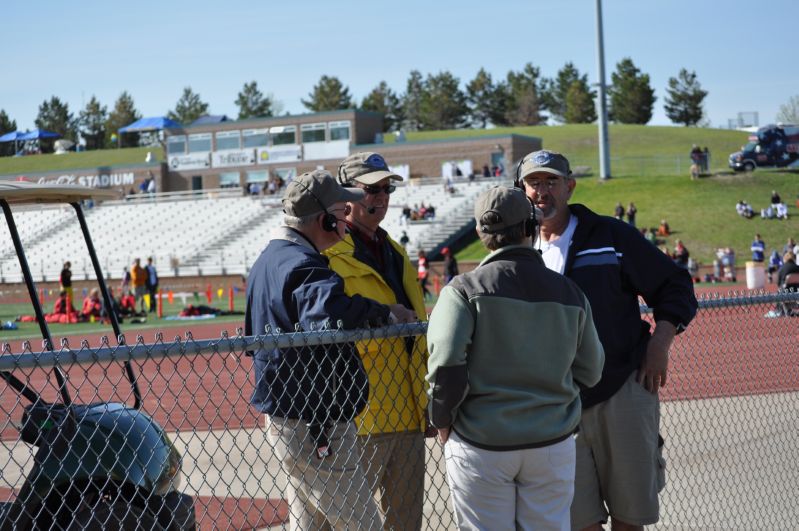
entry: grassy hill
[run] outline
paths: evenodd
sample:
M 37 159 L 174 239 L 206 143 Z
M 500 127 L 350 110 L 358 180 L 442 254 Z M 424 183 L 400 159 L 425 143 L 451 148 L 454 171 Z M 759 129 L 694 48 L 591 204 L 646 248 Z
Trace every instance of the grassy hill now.
M 625 206 L 632 200 L 638 205 L 638 226 L 657 226 L 661 218 L 666 218 L 676 234 L 665 243 L 672 249 L 675 238 L 682 238 L 694 257 L 707 264 L 711 262 L 718 246 L 733 246 L 741 262 L 749 256 L 749 245 L 755 233 L 760 231 L 769 248 L 781 248 L 789 236 L 799 239 L 799 213 L 795 203 L 799 190 L 799 173 L 758 170 L 752 174 L 734 174 L 727 169 L 727 156 L 746 142 L 747 133 L 727 130 L 657 126 L 611 125 L 609 129 L 612 179 L 603 183 L 595 178 L 598 173 L 597 129 L 595 125 L 575 125 L 499 128 L 487 130 L 456 130 L 407 133 L 408 141 L 418 141 L 512 133 L 540 137 L 546 148 L 564 152 L 574 166 L 589 166 L 594 176 L 579 179 L 574 199 L 601 213 L 612 214 L 614 205 L 620 200 Z M 42 155 L 0 159 L 0 175 L 56 170 L 143 163 L 148 149 L 160 160 L 165 159 L 161 148 L 124 148 L 62 155 Z M 734 204 L 744 198 L 758 210 L 767 204 L 772 189 L 777 189 L 790 207 L 791 218 L 788 222 L 742 219 L 735 214 Z M 712 175 L 693 182 L 688 179 L 689 152 L 693 143 L 710 149 Z M 483 256 L 481 246 L 476 242 L 472 249 L 459 253 L 459 259 Z M 386 135 L 386 142 L 393 142 L 393 135 Z
M 799 194 L 799 172 L 759 170 L 751 174 L 722 172 L 692 182 L 687 175 L 671 176 L 627 176 L 612 179 L 604 182 L 594 178 L 579 178 L 572 201 L 585 204 L 600 214 L 612 215 L 616 203 L 621 201 L 625 207 L 632 200 L 638 208 L 637 227 L 657 227 L 662 218 L 667 220 L 674 234 L 663 243 L 673 250 L 675 239 L 681 238 L 694 258 L 705 264 L 712 263 L 717 247 L 730 246 L 736 251 L 737 261 L 740 265 L 751 257 L 749 248 L 755 233 L 760 233 L 767 245 L 768 252 L 775 248 L 780 252 L 789 236 L 799 240 L 799 208 L 795 205 Z M 763 220 L 758 217 L 748 220 L 736 215 L 735 204 L 743 198 L 758 211 L 769 204 L 771 190 L 777 190 L 789 207 L 790 220 Z M 478 240 L 458 254 L 458 260 L 478 259 L 486 255 Z

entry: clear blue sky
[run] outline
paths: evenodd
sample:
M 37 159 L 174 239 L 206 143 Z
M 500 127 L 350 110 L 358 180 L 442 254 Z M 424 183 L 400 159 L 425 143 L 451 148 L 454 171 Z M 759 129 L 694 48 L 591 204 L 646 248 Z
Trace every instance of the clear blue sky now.
M 465 84 L 483 66 L 497 79 L 531 62 L 550 78 L 569 60 L 596 83 L 595 0 L 394 1 L 296 0 L 292 2 L 247 0 L 203 1 L 165 0 L 52 2 L 4 2 L 0 19 L 3 48 L 0 59 L 0 105 L 22 129 L 32 128 L 40 104 L 54 94 L 66 101 L 75 115 L 94 94 L 110 109 L 121 92 L 128 89 L 143 116 L 163 115 L 174 106 L 184 86 L 191 86 L 210 106 L 210 112 L 236 118 L 235 98 L 244 83 L 255 79 L 262 91 L 272 93 L 290 113 L 306 112 L 301 103 L 322 74 L 338 76 L 359 102 L 381 79 L 401 93 L 412 68 L 425 74 L 449 69 Z M 705 101 L 706 115 L 713 127 L 723 127 L 741 111 L 759 111 L 761 125 L 774 121 L 780 105 L 799 92 L 799 62 L 796 55 L 799 0 L 772 0 L 760 3 L 749 0 L 604 0 L 606 82 L 620 59 L 628 56 L 650 77 L 657 96 L 652 124 L 670 124 L 662 109 L 667 81 L 684 67 L 695 71 L 703 88 L 710 92 Z

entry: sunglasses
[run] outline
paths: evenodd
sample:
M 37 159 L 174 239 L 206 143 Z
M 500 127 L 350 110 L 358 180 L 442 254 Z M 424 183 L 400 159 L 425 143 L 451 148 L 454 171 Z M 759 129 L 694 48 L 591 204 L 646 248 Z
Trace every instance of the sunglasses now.
M 381 192 L 385 192 L 387 194 L 392 194 L 396 190 L 396 186 L 392 184 L 389 184 L 381 187 L 373 185 L 364 185 L 362 189 L 364 190 L 366 194 L 372 195 L 376 195 Z

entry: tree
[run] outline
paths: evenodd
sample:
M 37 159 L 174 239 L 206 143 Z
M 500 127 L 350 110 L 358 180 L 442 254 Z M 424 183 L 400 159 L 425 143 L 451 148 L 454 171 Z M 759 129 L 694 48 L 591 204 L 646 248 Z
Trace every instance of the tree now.
M 679 71 L 678 78 L 670 77 L 664 107 L 667 117 L 674 123 L 679 123 L 688 126 L 696 125 L 703 117 L 703 100 L 708 95 L 707 91 L 702 90 L 695 73 L 684 68 Z
M 132 123 L 140 119 L 142 115 L 136 110 L 134 101 L 132 97 L 127 91 L 123 91 L 116 101 L 113 108 L 109 114 L 105 126 L 106 134 L 106 147 L 114 147 L 115 143 L 112 141 L 119 129 Z M 121 145 L 131 147 L 138 145 L 138 133 L 126 133 L 123 138 L 118 139 L 117 144 L 122 141 Z
M 62 138 L 76 142 L 77 140 L 77 122 L 73 115 L 69 112 L 68 104 L 63 102 L 57 96 L 52 96 L 50 100 L 45 100 L 39 107 L 38 115 L 34 122 L 37 128 L 54 132 L 60 134 Z M 50 139 L 44 139 L 40 141 L 40 148 L 44 153 L 52 152 L 53 148 L 54 140 Z
M 17 127 L 16 121 L 10 119 L 10 118 L 4 110 L 0 109 L 0 135 L 16 131 Z M 0 156 L 9 156 L 14 154 L 15 142 L 7 142 L 5 143 L 0 143 Z
M 787 103 L 780 106 L 779 112 L 776 118 L 777 121 L 789 124 L 799 124 L 799 95 L 795 95 L 790 98 Z
M 249 83 L 245 83 L 235 102 L 239 109 L 238 119 L 242 119 L 258 117 L 270 117 L 274 115 L 273 102 L 271 98 L 264 95 L 258 88 L 256 80 Z
M 344 86 L 338 78 L 333 76 L 322 75 L 319 81 L 308 96 L 308 100 L 301 100 L 304 106 L 311 111 L 318 112 L 350 109 L 354 107 L 348 87 Z
M 540 81 L 540 69 L 529 62 L 520 72 L 509 71 L 506 78 L 506 83 L 499 89 L 501 93 L 505 93 L 502 105 L 503 117 L 500 122 L 506 125 L 538 125 L 546 121 L 546 117 L 541 114 L 542 103 L 541 99 L 542 89 L 542 81 Z
M 387 132 L 395 130 L 399 127 L 402 122 L 403 116 L 403 109 L 399 98 L 390 88 L 385 81 L 381 81 L 379 85 L 373 89 L 363 100 L 361 105 L 361 109 L 368 111 L 378 112 L 383 114 L 383 132 Z
M 616 122 L 630 124 L 647 124 L 651 119 L 655 100 L 654 91 L 651 87 L 649 75 L 641 73 L 630 58 L 625 58 L 617 64 L 617 69 L 611 76 L 611 86 L 608 91 L 610 101 L 609 118 Z
M 424 84 L 424 91 L 422 95 L 420 110 L 420 129 L 435 130 L 451 129 L 462 127 L 466 122 L 469 109 L 466 103 L 466 97 L 459 87 L 459 79 L 447 71 L 443 71 L 436 75 L 428 74 Z
M 86 143 L 86 150 L 100 149 L 106 146 L 106 123 L 108 118 L 106 106 L 101 105 L 94 94 L 84 109 L 80 112 L 79 117 L 80 132 Z
M 200 94 L 196 93 L 188 86 L 186 86 L 173 111 L 169 111 L 167 117 L 184 125 L 189 125 L 200 117 L 207 114 L 209 105 L 201 100 Z
M 566 107 L 564 119 L 565 123 L 590 123 L 596 120 L 596 114 L 593 100 L 589 91 L 585 90 L 585 88 L 579 81 L 575 81 L 567 92 L 566 99 Z
M 402 98 L 402 102 L 404 119 L 404 127 L 411 131 L 415 131 L 419 129 L 421 124 L 421 108 L 423 96 L 425 92 L 424 80 L 421 74 L 417 69 L 410 72 L 406 87 L 406 92 Z
M 501 94 L 494 83 L 490 74 L 482 67 L 476 75 L 474 79 L 469 82 L 466 87 L 466 100 L 469 107 L 469 113 L 472 124 L 484 129 L 488 122 L 496 123 L 494 119 L 504 113 L 498 112 L 497 105 L 503 105 L 504 101 Z
M 559 72 L 554 80 L 546 80 L 543 84 L 545 106 L 558 121 L 566 123 L 589 123 L 596 120 L 596 109 L 591 105 L 590 112 L 584 104 L 586 99 L 595 100 L 596 92 L 590 89 L 587 78 L 587 74 L 581 76 L 579 72 L 571 62 L 567 62 Z M 567 96 L 575 83 L 579 84 L 576 89 L 584 93 L 578 97 L 574 96 L 575 101 L 579 99 L 580 107 L 586 112 L 582 114 L 575 109 L 569 110 L 569 116 L 576 122 L 570 122 L 566 119 L 567 109 Z

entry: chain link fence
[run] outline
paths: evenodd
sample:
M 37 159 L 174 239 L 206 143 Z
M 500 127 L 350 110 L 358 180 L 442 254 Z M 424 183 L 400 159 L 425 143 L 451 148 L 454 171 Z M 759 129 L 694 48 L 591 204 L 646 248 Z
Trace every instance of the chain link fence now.
M 293 517 L 311 529 L 325 528 L 318 514 L 297 514 L 287 501 L 297 476 L 330 478 L 323 508 L 336 524 L 349 522 L 348 527 L 380 528 L 374 521 L 366 522 L 367 508 L 350 516 L 337 509 L 342 498 L 378 492 L 376 505 L 389 528 L 455 529 L 441 447 L 435 439 L 423 438 L 413 406 L 417 390 L 405 375 L 412 371 L 413 349 L 423 349 L 425 323 L 350 331 L 336 330 L 284 333 L 275 330 L 258 337 L 226 336 L 216 340 L 156 336 L 155 342 L 116 346 L 63 343 L 53 351 L 33 352 L 30 344 L 13 354 L 6 344 L 0 360 L 0 498 L 0 529 L 233 529 L 288 528 Z M 661 495 L 661 529 L 708 528 L 781 528 L 793 526 L 799 514 L 794 498 L 799 478 L 796 444 L 799 420 L 799 318 L 789 316 L 799 305 L 797 292 L 703 298 L 695 322 L 676 339 L 670 355 L 669 383 L 662 391 L 662 434 L 666 440 L 667 484 Z M 285 357 L 291 369 L 317 375 L 313 387 L 296 390 L 289 400 L 305 403 L 317 396 L 352 401 L 363 391 L 340 370 L 339 362 L 352 356 L 357 347 L 370 378 L 370 404 L 356 420 L 359 434 L 331 431 L 332 456 L 315 459 L 304 426 L 273 425 L 249 404 L 254 388 L 253 358 L 246 352 L 261 349 L 289 349 L 296 355 Z M 143 398 L 140 410 L 131 408 L 135 398 L 124 363 L 129 361 Z M 283 444 L 310 448 L 307 459 L 292 459 Z M 347 435 L 358 441 L 349 448 L 336 447 Z M 360 460 L 362 475 L 349 473 Z M 779 309 L 782 317 L 765 317 L 773 309 Z M 642 307 L 644 320 L 652 315 Z

